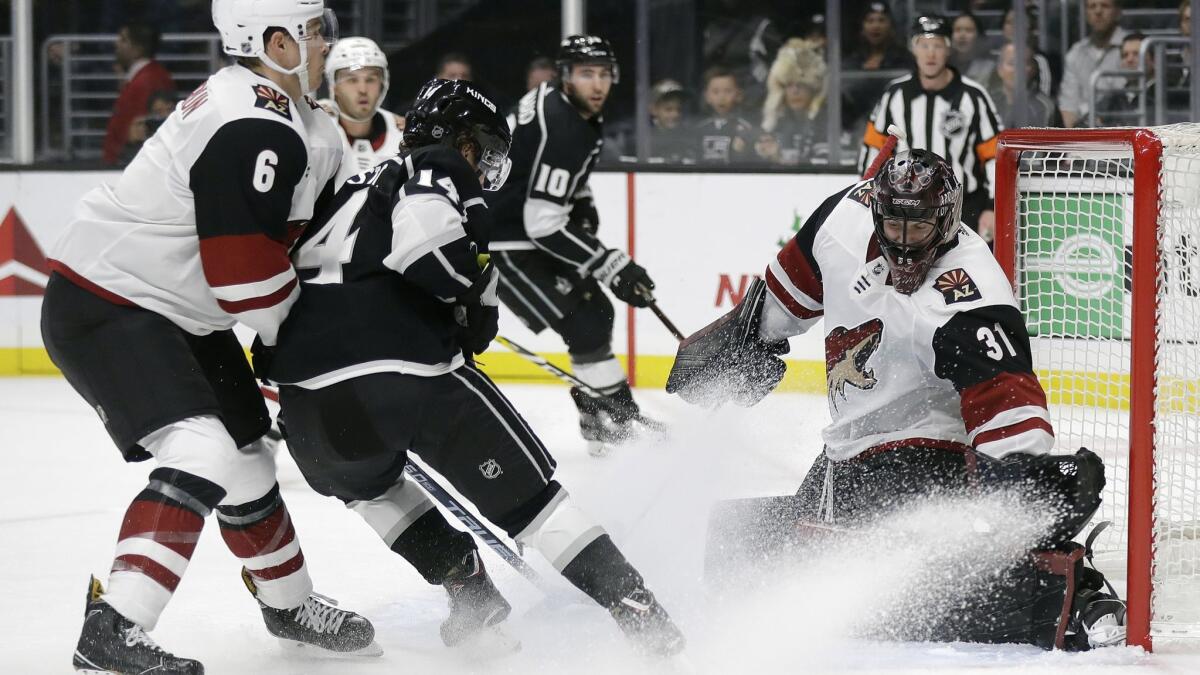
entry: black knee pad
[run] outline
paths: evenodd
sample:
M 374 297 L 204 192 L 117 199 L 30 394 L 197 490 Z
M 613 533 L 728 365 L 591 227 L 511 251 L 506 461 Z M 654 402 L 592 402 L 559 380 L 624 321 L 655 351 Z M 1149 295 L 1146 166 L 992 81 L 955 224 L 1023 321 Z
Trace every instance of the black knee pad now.
M 615 312 L 611 302 L 603 291 L 597 287 L 585 293 L 585 298 L 574 312 L 556 321 L 552 327 L 560 334 L 573 358 L 580 356 L 579 362 L 589 362 L 587 357 L 597 352 L 604 352 L 606 357 L 611 357 L 611 346 Z M 593 357 L 591 361 L 602 360 Z

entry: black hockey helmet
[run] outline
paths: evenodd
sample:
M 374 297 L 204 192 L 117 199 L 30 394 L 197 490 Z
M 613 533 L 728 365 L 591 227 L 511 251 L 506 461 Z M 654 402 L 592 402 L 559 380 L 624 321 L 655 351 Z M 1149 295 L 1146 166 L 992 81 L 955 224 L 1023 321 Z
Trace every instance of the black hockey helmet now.
M 900 293 L 911 294 L 922 284 L 941 247 L 953 240 L 959 226 L 962 201 L 962 187 L 948 163 L 931 151 L 914 149 L 897 153 L 883 165 L 873 181 L 871 207 L 876 238 L 890 267 L 893 286 Z
M 405 147 L 414 148 L 435 144 L 456 146 L 465 134 L 478 145 L 478 170 L 484 177 L 483 189 L 490 191 L 498 190 L 507 177 L 511 164 L 508 158 L 512 137 L 507 121 L 490 96 L 475 82 L 460 80 L 444 80 L 435 78 L 426 83 L 419 92 L 412 108 L 407 115 L 403 140 Z
M 619 82 L 619 67 L 615 52 L 608 40 L 598 36 L 590 35 L 571 35 L 562 40 L 555 61 L 561 79 L 568 79 L 572 66 L 582 64 L 596 64 L 605 65 L 611 68 L 614 84 Z

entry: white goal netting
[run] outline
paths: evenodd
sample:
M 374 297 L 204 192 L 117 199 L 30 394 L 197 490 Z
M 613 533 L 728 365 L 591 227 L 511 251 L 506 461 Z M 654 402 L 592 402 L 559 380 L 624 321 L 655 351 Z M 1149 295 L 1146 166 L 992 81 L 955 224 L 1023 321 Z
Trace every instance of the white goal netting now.
M 1111 520 L 1114 525 L 1097 543 L 1099 566 L 1111 576 L 1123 577 L 1128 538 L 1130 402 L 1134 397 L 1153 397 L 1154 493 L 1152 635 L 1200 637 L 1200 125 L 1175 125 L 1151 129 L 1163 143 L 1163 156 L 1157 190 L 1141 191 L 1139 199 L 1158 199 L 1157 238 L 1157 309 L 1141 312 L 1154 323 L 1157 346 L 1154 387 L 1146 392 L 1130 386 L 1131 336 L 1134 211 L 1133 148 L 1088 142 L 1085 131 L 1078 138 L 1048 141 L 1043 149 L 1022 151 L 1017 166 L 1017 191 L 1015 280 L 1018 297 L 1030 331 L 1035 365 L 1048 395 L 1060 452 L 1085 446 L 1100 454 L 1106 461 L 1108 484 L 1098 520 Z

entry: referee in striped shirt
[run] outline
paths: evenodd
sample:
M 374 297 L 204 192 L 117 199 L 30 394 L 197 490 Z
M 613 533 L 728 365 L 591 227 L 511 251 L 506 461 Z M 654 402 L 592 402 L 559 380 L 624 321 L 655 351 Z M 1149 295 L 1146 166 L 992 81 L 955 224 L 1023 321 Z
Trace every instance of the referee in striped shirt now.
M 885 143 L 887 126 L 895 124 L 903 131 L 910 147 L 932 151 L 947 160 L 964 186 L 963 221 L 991 242 L 994 224 L 994 177 L 997 137 L 1002 128 L 993 102 L 981 84 L 962 76 L 948 64 L 951 38 L 951 23 L 940 15 L 926 15 L 915 19 L 911 41 L 911 49 L 916 61 L 915 72 L 890 82 L 866 126 L 860 158 L 860 173 L 868 168 Z

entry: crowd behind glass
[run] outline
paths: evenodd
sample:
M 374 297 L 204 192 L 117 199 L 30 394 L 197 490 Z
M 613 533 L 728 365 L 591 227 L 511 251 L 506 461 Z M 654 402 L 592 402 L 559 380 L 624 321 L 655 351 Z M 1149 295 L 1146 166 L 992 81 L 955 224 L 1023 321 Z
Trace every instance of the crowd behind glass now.
M 633 97 L 617 97 L 607 113 L 605 162 L 637 161 L 637 115 L 649 116 L 649 142 L 640 159 L 658 165 L 743 168 L 828 166 L 831 141 L 838 144 L 839 164 L 854 166 L 868 119 L 890 80 L 914 68 L 909 11 L 931 3 L 864 1 L 845 3 L 842 36 L 840 91 L 830 91 L 829 34 L 821 3 L 786 3 L 751 0 L 697 0 L 697 36 L 689 44 L 701 51 L 688 72 L 671 73 L 670 64 L 656 63 L 645 110 L 638 110 Z M 1164 73 L 1155 75 L 1153 59 L 1143 67 L 1138 51 L 1147 34 L 1121 12 L 1125 0 L 1084 0 L 1080 4 L 1088 31 L 1063 54 L 1037 37 L 1056 16 L 1041 17 L 1030 1 L 1028 51 L 1020 60 L 1014 47 L 1014 12 L 1007 4 L 988 0 L 937 3 L 933 8 L 953 26 L 949 65 L 987 90 L 1005 127 L 1020 119 L 1024 126 L 1114 126 L 1153 122 L 1156 102 L 1165 102 L 1168 123 L 1188 119 L 1190 86 L 1187 47 L 1169 52 Z M 162 32 L 207 32 L 206 1 L 69 3 L 74 13 L 39 12 L 37 33 L 44 39 L 59 23 L 64 32 L 87 32 L 81 26 L 116 34 L 110 67 L 117 73 L 118 94 L 104 134 L 102 159 L 112 166 L 128 161 L 186 91 L 178 91 L 170 69 L 155 60 Z M 545 56 L 513 47 L 495 59 L 519 59 L 525 67 L 525 82 L 498 82 L 486 72 L 493 59 L 468 56 L 470 45 L 443 44 L 433 74 L 464 79 L 479 77 L 514 100 L 522 91 L 554 76 L 554 63 Z M 1190 35 L 1191 0 L 1157 0 L 1161 8 L 1177 12 L 1174 26 L 1153 25 L 1153 34 Z M 1028 89 L 1020 116 L 1014 108 L 1017 61 L 1024 61 Z M 634 54 L 623 55 L 622 87 L 634 87 Z M 840 97 L 840 124 L 830 125 L 827 117 L 831 96 Z M 1129 75 L 1091 79 L 1094 71 L 1130 70 Z M 405 99 L 394 91 L 388 106 L 403 114 Z M 64 56 L 53 48 L 40 49 L 39 58 L 53 61 Z M 656 41 L 671 33 L 660 29 L 654 33 Z M 1165 97 L 1152 95 L 1155 86 L 1165 89 Z M 393 72 L 406 66 L 393 58 Z

